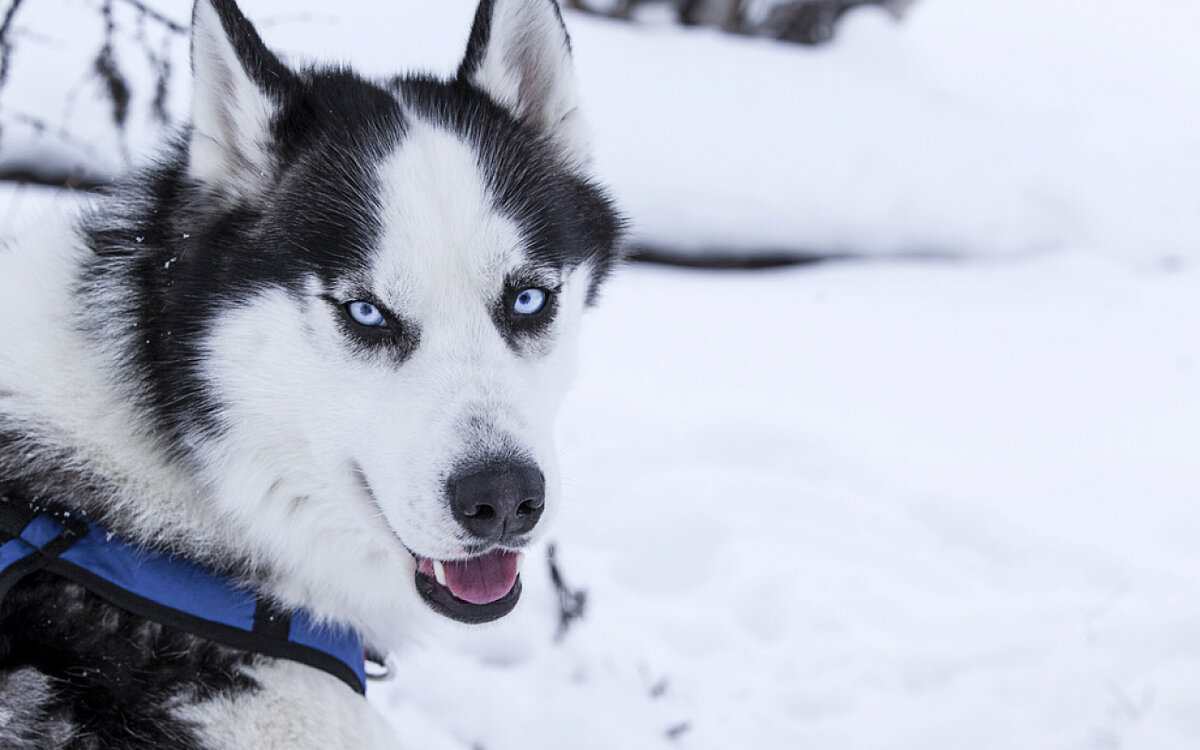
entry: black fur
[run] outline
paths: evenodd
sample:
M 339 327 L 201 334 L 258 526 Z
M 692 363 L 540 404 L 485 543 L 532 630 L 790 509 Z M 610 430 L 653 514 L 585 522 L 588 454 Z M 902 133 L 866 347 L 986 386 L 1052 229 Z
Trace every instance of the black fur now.
M 468 40 L 466 52 L 458 70 L 458 79 L 466 82 L 479 69 L 491 34 L 491 25 L 494 4 L 493 0 L 480 0 L 475 14 L 471 31 Z
M 34 573 L 16 586 L 0 605 L 0 706 L 22 705 L 22 693 L 41 689 L 35 712 L 21 717 L 11 726 L 0 726 L 0 747 L 8 749 L 117 750 L 172 748 L 198 750 L 204 748 L 193 727 L 171 715 L 172 707 L 258 689 L 256 683 L 241 670 L 254 664 L 258 657 L 218 645 L 124 612 L 76 585 L 48 573 Z

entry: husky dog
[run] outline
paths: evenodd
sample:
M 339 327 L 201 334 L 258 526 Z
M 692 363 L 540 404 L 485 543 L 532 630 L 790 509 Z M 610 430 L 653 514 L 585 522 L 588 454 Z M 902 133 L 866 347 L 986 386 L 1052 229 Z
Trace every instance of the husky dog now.
M 418 75 L 371 82 L 342 67 L 291 70 L 268 49 L 232 0 L 196 0 L 192 28 L 192 123 L 158 164 L 115 187 L 82 217 L 0 251 L 0 514 L 23 519 L 0 537 L 30 568 L 10 581 L 0 606 L 0 748 L 365 748 L 402 746 L 363 698 L 330 671 L 130 611 L 87 575 L 56 574 L 53 546 L 27 540 L 42 520 L 64 539 L 118 540 L 123 554 L 185 561 L 256 599 L 254 631 L 280 613 L 309 622 L 309 633 L 346 630 L 377 649 L 397 645 L 420 619 L 485 622 L 507 614 L 518 601 L 520 555 L 560 500 L 551 424 L 570 377 L 580 317 L 618 258 L 621 222 L 605 194 L 588 176 L 589 149 L 574 90 L 569 41 L 554 0 L 481 0 L 458 73 L 447 81 Z M 168 571 L 165 595 L 188 596 L 188 578 Z M 221 619 L 193 603 L 191 620 Z

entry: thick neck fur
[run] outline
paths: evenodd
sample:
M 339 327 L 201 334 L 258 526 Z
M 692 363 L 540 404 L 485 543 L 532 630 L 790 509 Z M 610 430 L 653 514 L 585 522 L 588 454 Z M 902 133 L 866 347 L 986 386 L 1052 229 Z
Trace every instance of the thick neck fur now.
M 186 458 L 172 443 L 144 401 L 151 388 L 131 351 L 141 324 L 132 311 L 133 282 L 128 273 L 139 263 L 153 262 L 169 250 L 130 232 L 131 246 L 100 260 L 86 238 L 115 233 L 125 219 L 106 219 L 109 226 L 98 232 L 96 213 L 86 212 L 88 218 L 62 218 L 44 223 L 55 228 L 23 238 L 20 245 L 0 252 L 0 318 L 11 333 L 0 356 L 0 477 L 4 487 L 30 500 L 84 511 L 112 531 L 141 544 L 185 556 L 246 577 L 254 577 L 252 560 L 227 542 L 228 536 Z M 111 199 L 102 199 L 111 211 Z

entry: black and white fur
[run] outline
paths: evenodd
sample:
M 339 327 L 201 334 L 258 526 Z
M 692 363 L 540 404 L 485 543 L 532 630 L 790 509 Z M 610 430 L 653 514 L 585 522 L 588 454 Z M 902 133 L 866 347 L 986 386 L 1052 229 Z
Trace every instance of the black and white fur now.
M 126 539 L 231 573 L 281 604 L 352 626 L 379 648 L 400 643 L 415 623 L 438 618 L 414 589 L 415 558 L 458 560 L 496 545 L 518 550 L 545 524 L 481 542 L 450 508 L 455 476 L 517 464 L 542 476 L 547 511 L 559 502 L 551 423 L 571 375 L 579 318 L 616 260 L 621 220 L 588 174 L 588 140 L 577 107 L 568 39 L 554 0 L 482 0 L 460 69 L 450 81 L 418 76 L 368 82 L 345 68 L 290 69 L 268 50 L 231 0 L 198 0 L 193 13 L 193 124 L 159 163 L 116 188 L 77 221 L 66 221 L 0 250 L 0 484 L 6 492 L 81 510 Z M 331 675 L 300 664 L 247 654 L 133 616 L 50 574 L 35 574 L 14 588 L 0 608 L 0 748 L 366 748 L 403 746 L 361 698 Z M 534 316 L 514 313 L 514 298 L 525 288 L 545 291 L 546 306 Z M 365 328 L 346 312 L 348 303 L 366 300 L 386 323 Z

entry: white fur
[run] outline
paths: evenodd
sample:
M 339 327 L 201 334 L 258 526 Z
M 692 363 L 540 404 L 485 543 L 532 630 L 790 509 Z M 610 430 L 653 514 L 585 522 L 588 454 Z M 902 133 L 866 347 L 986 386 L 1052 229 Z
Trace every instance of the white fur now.
M 248 672 L 264 689 L 238 698 L 218 697 L 204 703 L 182 707 L 175 711 L 175 716 L 202 726 L 201 737 L 207 746 L 219 750 L 250 748 L 257 750 L 395 750 L 403 747 L 391 729 L 366 701 L 346 688 L 345 684 L 330 675 L 293 662 L 275 661 Z

